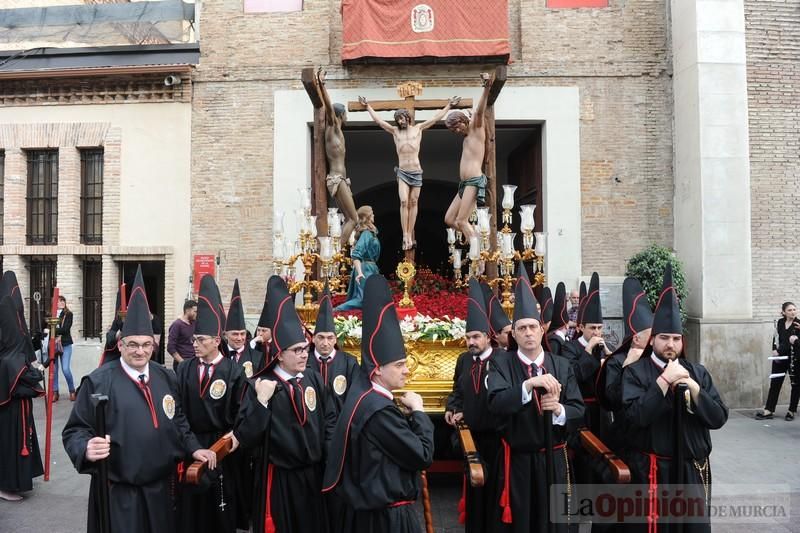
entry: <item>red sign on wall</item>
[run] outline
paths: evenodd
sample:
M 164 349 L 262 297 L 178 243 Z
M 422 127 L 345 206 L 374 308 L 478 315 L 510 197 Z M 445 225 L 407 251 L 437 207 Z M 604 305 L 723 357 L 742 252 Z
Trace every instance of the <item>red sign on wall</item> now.
M 195 295 L 199 292 L 200 283 L 203 276 L 207 274 L 213 276 L 215 275 L 216 260 L 216 256 L 212 254 L 199 254 L 194 256 L 193 281 Z

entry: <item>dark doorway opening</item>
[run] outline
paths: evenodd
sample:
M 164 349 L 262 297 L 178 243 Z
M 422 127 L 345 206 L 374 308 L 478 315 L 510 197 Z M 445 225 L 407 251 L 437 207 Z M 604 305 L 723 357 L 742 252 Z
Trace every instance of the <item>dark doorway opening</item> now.
M 164 330 L 165 313 L 165 261 L 118 261 L 120 277 L 119 283 L 125 282 L 129 293 L 135 278 L 137 267 L 141 265 L 144 285 L 151 313 L 154 315 L 154 332 L 161 334 L 158 350 L 153 354 L 153 360 L 163 365 L 166 341 L 166 334 Z
M 86 339 L 94 337 L 100 339 L 103 333 L 102 314 L 102 263 L 100 257 L 85 257 L 82 263 L 83 275 L 83 335 Z
M 29 261 L 30 283 L 29 305 L 30 327 L 31 332 L 35 334 L 43 331 L 51 311 L 53 293 L 57 283 L 57 261 L 55 257 L 45 256 L 31 257 Z M 65 295 L 69 306 L 71 299 L 77 298 L 77 295 Z
M 356 206 L 371 205 L 374 210 L 382 248 L 379 268 L 383 274 L 391 274 L 402 257 L 402 233 L 399 217 L 399 201 L 394 168 L 398 162 L 392 137 L 373 123 L 348 123 L 344 131 L 347 148 L 346 167 L 350 178 Z M 444 218 L 445 213 L 457 191 L 459 166 L 463 138 L 449 131 L 441 124 L 424 132 L 420 153 L 420 160 L 424 174 L 415 231 L 417 242 L 416 260 L 418 265 L 427 267 L 437 272 L 450 275 Z M 529 123 L 498 122 L 496 126 L 497 196 L 498 212 L 501 213 L 502 185 L 509 184 L 517 185 L 513 227 L 516 232 L 519 226 L 519 205 L 530 203 L 541 205 L 542 173 L 541 124 Z M 536 227 L 541 228 L 541 207 L 536 209 Z M 328 204 L 334 206 L 336 201 L 329 197 Z

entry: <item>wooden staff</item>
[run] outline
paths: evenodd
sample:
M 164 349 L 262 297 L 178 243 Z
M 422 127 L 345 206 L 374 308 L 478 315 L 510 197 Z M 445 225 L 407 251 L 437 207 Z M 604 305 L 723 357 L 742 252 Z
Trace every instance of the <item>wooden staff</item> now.
M 485 482 L 485 472 L 480 457 L 469 428 L 462 419 L 456 425 L 464 456 L 468 469 L 470 484 L 473 487 L 482 487 Z
M 420 471 L 422 490 L 423 505 L 426 533 L 434 533 L 431 504 L 426 471 Z
M 614 477 L 616 483 L 630 483 L 631 479 L 631 474 L 628 466 L 609 449 L 596 435 L 586 428 L 579 430 L 580 437 L 583 447 L 594 457 L 604 460 L 608 465 Z
M 675 386 L 674 393 L 674 418 L 675 424 L 674 439 L 674 481 L 675 485 L 673 490 L 677 497 L 677 491 L 682 489 L 685 482 L 685 471 L 684 467 L 685 459 L 684 434 L 685 425 L 684 421 L 685 409 L 685 399 L 688 392 L 688 385 L 681 383 Z M 683 533 L 684 528 L 683 519 L 677 516 L 674 528 L 675 533 Z
M 233 440 L 230 436 L 226 435 L 217 440 L 210 448 L 210 450 L 216 452 L 217 462 L 218 465 L 225 457 L 231 453 L 233 444 Z M 194 461 L 189 467 L 186 472 L 186 483 L 194 485 L 198 485 L 203 474 L 207 468 L 207 463 L 202 461 Z
M 55 346 L 56 328 L 58 324 L 57 309 L 59 298 L 59 289 L 56 287 L 53 292 L 53 296 L 51 306 L 51 314 L 48 320 L 49 328 L 49 345 L 48 349 L 49 365 L 47 396 L 46 423 L 45 459 L 44 472 L 44 480 L 49 482 L 50 474 L 51 441 L 52 429 L 53 389 L 55 380 L 57 376 L 55 371 L 56 361 Z
M 110 533 L 109 483 L 108 470 L 108 463 L 107 458 L 97 461 L 98 474 L 94 484 L 95 494 L 99 511 L 99 529 L 100 533 Z M 99 394 L 92 394 L 91 398 L 95 411 L 95 435 L 104 439 L 106 435 L 105 407 L 108 401 L 108 396 Z

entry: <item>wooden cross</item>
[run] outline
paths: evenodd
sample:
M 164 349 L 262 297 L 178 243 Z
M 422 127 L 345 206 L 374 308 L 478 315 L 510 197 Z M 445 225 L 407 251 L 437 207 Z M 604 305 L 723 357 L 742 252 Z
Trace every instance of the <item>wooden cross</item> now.
M 304 68 L 301 73 L 301 81 L 314 107 L 314 119 L 312 153 L 313 160 L 312 169 L 312 189 L 314 212 L 318 215 L 324 215 L 327 211 L 327 192 L 325 182 L 327 164 L 324 143 L 325 116 L 321 94 L 322 88 L 317 85 L 314 68 Z M 496 158 L 495 135 L 494 104 L 506 81 L 507 69 L 504 64 L 496 68 L 489 82 L 491 86 L 485 115 L 486 145 L 484 164 L 484 172 L 488 179 L 486 201 L 491 210 L 492 230 L 490 234 L 492 246 L 496 246 L 497 211 L 496 206 Z M 375 111 L 388 111 L 402 108 L 407 109 L 413 121 L 416 110 L 433 110 L 443 108 L 449 101 L 444 99 L 416 100 L 422 89 L 421 83 L 409 82 L 398 87 L 398 91 L 403 100 L 372 100 L 370 104 Z M 317 216 L 318 234 L 327 235 L 327 216 Z M 367 107 L 358 102 L 348 102 L 348 111 L 365 111 Z M 473 101 L 469 98 L 461 100 L 453 109 L 473 108 Z
M 412 121 L 415 121 L 415 110 L 438 110 L 445 107 L 450 100 L 438 99 L 417 100 L 416 97 L 422 93 L 423 85 L 417 82 L 406 82 L 397 87 L 398 95 L 404 100 L 377 100 L 368 102 L 374 111 L 392 111 L 402 109 L 406 109 L 410 115 Z M 473 102 L 471 98 L 462 99 L 458 104 L 450 107 L 453 109 L 467 109 L 472 108 Z M 366 111 L 366 106 L 358 102 L 348 102 L 348 112 Z

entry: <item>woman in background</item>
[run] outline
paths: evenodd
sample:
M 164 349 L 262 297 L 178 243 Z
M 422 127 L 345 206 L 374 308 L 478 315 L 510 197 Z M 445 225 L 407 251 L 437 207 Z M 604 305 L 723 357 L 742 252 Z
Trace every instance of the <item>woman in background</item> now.
M 53 402 L 58 401 L 59 397 L 58 375 L 59 363 L 60 358 L 60 365 L 68 386 L 71 401 L 75 401 L 76 397 L 74 382 L 70 367 L 73 348 L 73 340 L 71 336 L 71 328 L 73 321 L 73 314 L 67 306 L 66 298 L 63 296 L 59 296 L 58 309 L 58 315 L 59 321 L 55 332 L 57 343 L 60 339 L 61 348 L 63 351 L 61 355 L 54 358 L 55 370 L 55 378 L 53 388 Z M 58 352 L 58 346 L 55 351 Z
M 798 311 L 796 305 L 791 302 L 785 302 L 782 306 L 782 317 L 776 321 L 776 332 L 773 338 L 772 355 L 772 367 L 770 377 L 770 385 L 766 405 L 762 412 L 755 415 L 756 420 L 773 419 L 781 388 L 787 372 L 789 373 L 791 387 L 789 408 L 785 416 L 786 421 L 794 420 L 800 398 L 800 388 L 797 384 L 796 368 L 800 354 L 800 344 L 798 340 L 800 333 L 800 322 L 797 318 Z

